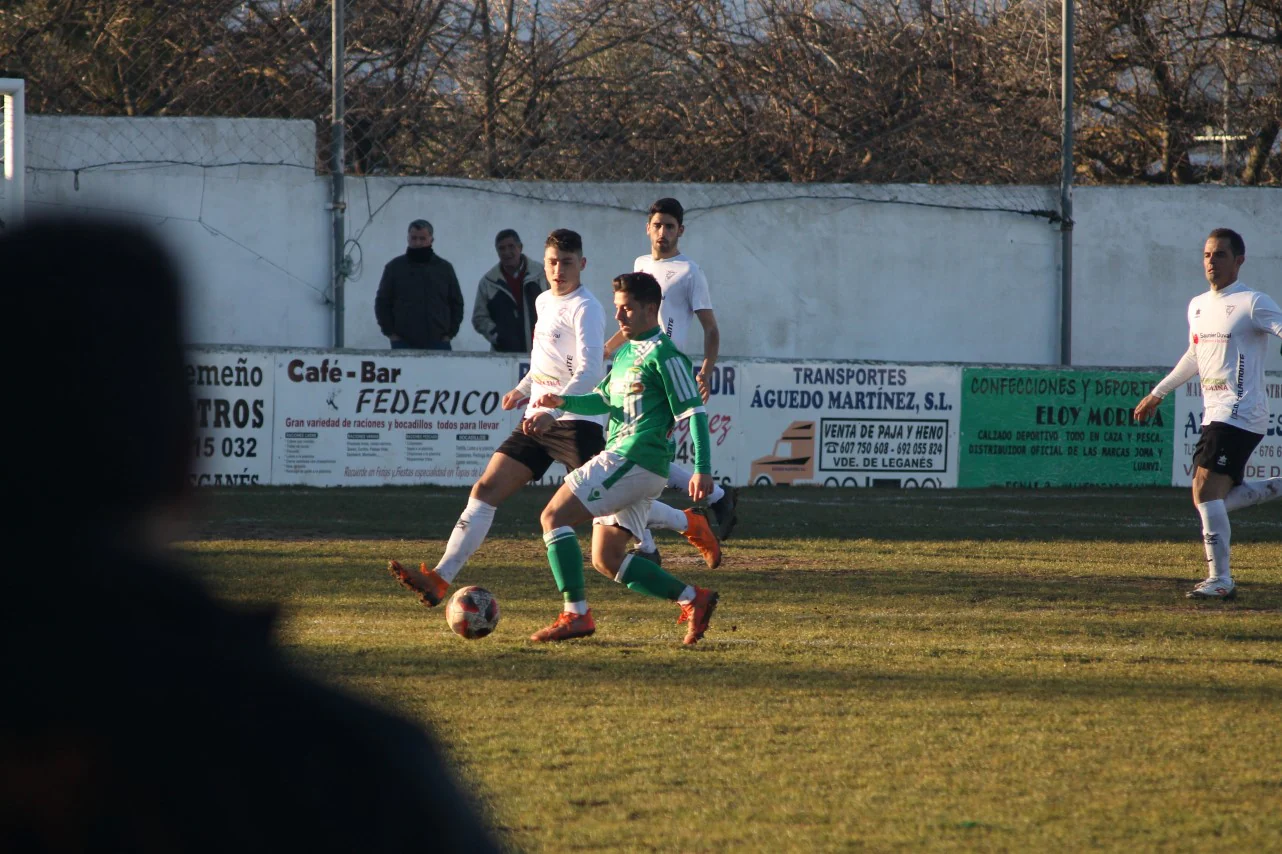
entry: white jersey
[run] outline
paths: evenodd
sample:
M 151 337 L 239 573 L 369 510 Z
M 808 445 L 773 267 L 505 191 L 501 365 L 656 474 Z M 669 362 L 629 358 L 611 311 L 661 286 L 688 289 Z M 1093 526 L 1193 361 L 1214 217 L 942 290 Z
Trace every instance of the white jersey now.
M 568 295 L 558 296 L 548 289 L 536 297 L 535 308 L 537 319 L 533 334 L 530 370 L 516 387 L 531 399 L 526 411 L 527 418 L 538 412 L 550 411 L 560 420 L 584 420 L 602 424 L 606 416 L 585 416 L 538 408 L 532 404 L 545 393 L 561 395 L 584 394 L 591 393 L 604 376 L 604 312 L 601 304 L 585 286 L 581 285 Z
M 683 353 L 687 348 L 686 337 L 698 310 L 712 309 L 707 280 L 704 274 L 695 262 L 683 254 L 678 254 L 672 258 L 655 260 L 651 255 L 639 256 L 634 263 L 634 272 L 646 272 L 655 277 L 663 291 L 663 301 L 660 308 L 659 319 L 661 328 Z
M 1219 291 L 1210 290 L 1193 298 L 1188 306 L 1189 348 L 1174 370 L 1155 387 L 1154 394 L 1163 397 L 1196 374 L 1200 375 L 1204 406 L 1203 426 L 1218 421 L 1263 435 L 1268 429 L 1269 409 L 1264 387 L 1264 370 L 1270 334 L 1282 337 L 1282 313 L 1274 299 L 1239 282 Z

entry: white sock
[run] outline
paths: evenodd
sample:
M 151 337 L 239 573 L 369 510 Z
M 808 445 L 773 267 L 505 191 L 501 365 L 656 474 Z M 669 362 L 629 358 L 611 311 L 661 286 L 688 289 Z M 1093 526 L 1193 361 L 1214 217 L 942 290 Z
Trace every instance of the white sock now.
M 639 540 L 637 550 L 645 552 L 652 553 L 658 550 L 653 537 L 649 529 L 644 529 Z
M 587 614 L 588 606 L 585 600 L 572 603 L 564 603 L 563 612 L 570 613 L 577 615 Z
M 448 540 L 445 552 L 435 569 L 441 577 L 448 582 L 452 583 L 467 561 L 483 543 L 489 531 L 496 511 L 496 507 L 474 498 L 469 498 L 466 508 L 460 516 Z
M 682 534 L 688 526 L 688 520 L 684 512 L 655 500 L 651 505 L 646 525 L 649 527 L 672 530 Z
M 1230 512 L 1282 497 L 1282 477 L 1274 477 L 1263 481 L 1245 482 L 1233 488 L 1223 500 L 1226 511 Z
M 689 481 L 692 476 L 692 472 L 674 463 L 670 463 L 667 486 L 684 492 L 688 492 Z M 708 503 L 714 503 L 724 497 L 725 493 L 724 488 L 714 480 L 712 490 L 707 499 Z
M 1205 550 L 1209 567 L 1209 577 L 1225 580 L 1230 580 L 1230 541 L 1231 527 L 1224 500 L 1214 500 L 1197 505 L 1197 509 L 1202 519 Z
M 687 585 L 677 600 L 678 604 L 689 604 L 694 601 L 696 594 L 694 587 L 690 585 Z

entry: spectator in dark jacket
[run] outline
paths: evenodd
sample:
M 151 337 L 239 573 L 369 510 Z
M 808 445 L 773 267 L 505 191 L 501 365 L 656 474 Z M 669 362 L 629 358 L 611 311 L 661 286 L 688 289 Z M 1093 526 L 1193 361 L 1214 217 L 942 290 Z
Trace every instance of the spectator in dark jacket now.
M 432 225 L 428 221 L 420 219 L 410 223 L 408 230 L 408 247 L 405 254 L 394 259 L 385 266 L 375 300 L 375 314 L 381 330 L 389 339 L 392 349 L 413 349 L 452 350 L 450 342 L 458 333 L 464 316 L 464 301 L 453 266 L 435 253 L 432 247 L 434 236 Z
M 23 284 L 12 310 L 56 317 L 66 340 L 39 355 L 40 369 L 14 371 L 9 389 L 34 412 L 56 412 L 70 401 L 95 415 L 92 431 L 77 417 L 57 417 L 28 434 L 5 474 L 25 491 L 8 516 L 15 536 L 6 537 L 6 558 L 29 568 L 64 548 L 77 565 L 63 573 L 7 572 L 0 606 L 0 685 L 9 686 L 0 708 L 0 851 L 255 852 L 259 851 L 494 852 L 500 848 L 436 739 L 417 725 L 307 675 L 276 640 L 272 612 L 229 605 L 209 594 L 167 547 L 192 499 L 189 476 L 197 412 L 185 368 L 180 279 L 172 259 L 149 233 L 122 224 L 76 219 L 25 226 L 0 233 L 0 269 Z
M 535 300 L 541 292 L 549 288 L 540 265 L 533 265 L 525 254 L 516 230 L 506 229 L 496 235 L 495 246 L 500 262 L 482 277 L 478 285 L 472 320 L 474 328 L 491 343 L 492 351 L 530 353 L 532 346 L 532 332 L 536 321 Z

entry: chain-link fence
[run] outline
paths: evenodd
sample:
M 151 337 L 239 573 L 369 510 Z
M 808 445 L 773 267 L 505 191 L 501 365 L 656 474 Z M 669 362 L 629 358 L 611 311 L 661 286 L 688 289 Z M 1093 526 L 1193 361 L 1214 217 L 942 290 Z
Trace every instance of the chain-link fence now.
M 976 208 L 1010 208 L 1003 185 L 1057 184 L 1059 164 L 1059 7 L 1053 2 L 769 0 L 476 0 L 346 0 L 342 13 L 345 172 L 554 183 L 538 192 L 564 192 L 576 182 L 673 182 L 988 185 L 973 195 Z M 26 79 L 30 132 L 28 170 L 87 170 L 177 163 L 208 167 L 256 163 L 330 169 L 333 11 L 328 0 L 86 0 L 76 3 L 30 0 L 0 7 L 0 69 Z M 1251 0 L 1231 7 L 1206 0 L 1081 0 L 1078 44 L 1078 181 L 1282 184 L 1279 119 L 1282 114 L 1282 2 Z

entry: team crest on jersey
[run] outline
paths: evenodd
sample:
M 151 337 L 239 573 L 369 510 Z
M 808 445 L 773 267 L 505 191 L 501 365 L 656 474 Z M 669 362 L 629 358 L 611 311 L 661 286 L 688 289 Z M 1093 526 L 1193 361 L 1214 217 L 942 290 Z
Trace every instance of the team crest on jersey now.
M 628 389 L 631 394 L 642 394 L 645 390 L 645 384 L 640 381 L 634 381 L 629 384 Z

